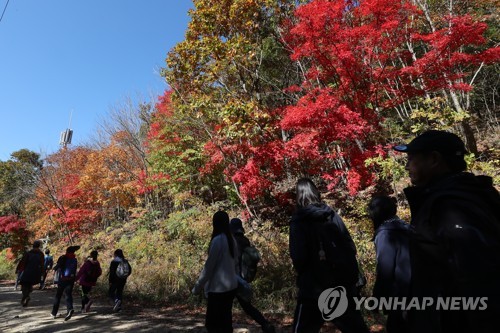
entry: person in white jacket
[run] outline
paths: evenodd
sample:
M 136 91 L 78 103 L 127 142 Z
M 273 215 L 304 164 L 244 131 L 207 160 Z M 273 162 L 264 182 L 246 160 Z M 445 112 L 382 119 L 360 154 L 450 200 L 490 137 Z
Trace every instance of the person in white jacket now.
M 205 323 L 208 333 L 229 333 L 233 332 L 232 323 L 232 306 L 238 284 L 237 275 L 237 248 L 236 243 L 232 236 L 229 226 L 229 217 L 227 213 L 223 211 L 217 211 L 213 217 L 213 231 L 208 256 L 201 274 L 192 291 L 193 294 L 200 294 L 203 287 L 207 300 L 207 307 Z

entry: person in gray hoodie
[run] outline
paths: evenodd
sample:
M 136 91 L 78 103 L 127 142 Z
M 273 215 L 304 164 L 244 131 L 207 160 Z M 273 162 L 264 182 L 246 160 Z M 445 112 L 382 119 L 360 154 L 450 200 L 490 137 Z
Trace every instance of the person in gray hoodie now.
M 207 307 L 205 323 L 208 333 L 229 333 L 233 332 L 232 323 L 232 306 L 238 284 L 237 277 L 237 250 L 236 243 L 231 233 L 229 225 L 229 217 L 227 213 L 223 211 L 217 211 L 213 217 L 213 231 L 208 256 L 203 269 L 192 291 L 195 295 L 200 294 L 203 287 L 207 300 Z
M 377 265 L 376 268 L 376 279 L 373 291 L 373 296 L 378 298 L 381 297 L 387 298 L 392 297 L 410 297 L 409 291 L 411 278 L 410 247 L 411 227 L 397 216 L 397 206 L 394 198 L 386 196 L 374 196 L 368 204 L 368 214 L 373 222 L 374 230 L 374 242 L 376 250 Z M 409 329 L 406 311 L 394 309 L 387 312 L 387 318 L 386 329 L 388 333 L 403 332 L 409 332 Z

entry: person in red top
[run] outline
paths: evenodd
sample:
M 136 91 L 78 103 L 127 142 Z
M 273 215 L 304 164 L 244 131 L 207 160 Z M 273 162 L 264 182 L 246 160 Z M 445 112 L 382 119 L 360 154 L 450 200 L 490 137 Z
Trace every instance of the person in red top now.
M 76 276 L 76 280 L 78 281 L 81 286 L 82 298 L 82 303 L 81 312 L 89 312 L 92 301 L 89 296 L 89 294 L 93 286 L 95 286 L 98 278 L 102 273 L 102 270 L 99 261 L 97 260 L 98 254 L 97 250 L 92 250 L 89 257 L 80 268 Z

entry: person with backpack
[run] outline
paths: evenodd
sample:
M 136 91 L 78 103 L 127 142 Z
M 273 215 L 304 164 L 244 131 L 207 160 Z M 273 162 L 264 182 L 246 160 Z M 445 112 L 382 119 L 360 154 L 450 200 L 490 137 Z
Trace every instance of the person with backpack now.
M 90 299 L 89 294 L 93 286 L 95 286 L 98 278 L 102 274 L 102 270 L 99 261 L 97 260 L 98 254 L 97 250 L 92 250 L 90 255 L 84 263 L 80 268 L 76 276 L 76 279 L 79 283 L 81 287 L 82 299 L 82 303 L 81 312 L 89 312 L 91 304 L 94 302 Z
M 233 333 L 232 320 L 232 306 L 238 285 L 237 272 L 237 245 L 231 233 L 229 225 L 229 217 L 227 213 L 223 211 L 218 211 L 213 216 L 213 230 L 209 248 L 208 256 L 203 269 L 195 285 L 192 290 L 192 294 L 199 295 L 203 287 L 207 301 L 207 306 L 205 324 L 208 333 Z
M 117 312 L 121 311 L 123 292 L 128 276 L 130 276 L 132 269 L 129 263 L 125 258 L 122 249 L 118 249 L 114 251 L 114 259 L 111 261 L 109 271 L 109 288 L 108 295 L 110 299 L 113 304 L 113 311 Z
M 22 272 L 19 283 L 21 284 L 22 296 L 21 305 L 25 308 L 30 300 L 30 295 L 33 290 L 33 285 L 39 284 L 43 273 L 43 269 L 44 257 L 42 252 L 40 249 L 41 245 L 41 241 L 37 240 L 33 242 L 33 248 L 29 251 L 24 254 L 16 270 Z
M 377 298 L 385 298 L 396 297 L 401 298 L 411 296 L 409 291 L 411 278 L 410 255 L 410 239 L 412 232 L 411 226 L 403 221 L 396 215 L 397 211 L 397 205 L 395 199 L 387 196 L 375 196 L 370 201 L 368 205 L 368 215 L 373 222 L 374 230 L 374 241 L 376 252 L 377 263 L 376 268 L 376 279 L 373 291 L 373 296 Z M 398 310 L 386 310 L 387 316 L 386 329 L 388 333 L 400 333 L 409 332 L 408 320 L 406 311 Z
M 340 317 L 332 318 L 334 324 L 344 333 L 369 333 L 360 311 L 356 310 L 354 300 L 359 273 L 355 246 L 349 233 L 342 220 L 334 210 L 321 201 L 320 192 L 310 178 L 301 178 L 296 185 L 296 191 L 297 209 L 291 218 L 289 241 L 291 259 L 297 274 L 298 295 L 293 325 L 293 333 L 314 332 L 319 332 L 325 320 L 319 306 L 319 296 L 328 288 L 340 288 L 346 295 L 346 310 Z
M 54 319 L 57 317 L 61 299 L 63 294 L 65 294 L 67 312 L 64 320 L 66 321 L 70 319 L 74 313 L 73 304 L 73 299 L 72 295 L 78 265 L 75 253 L 81 246 L 69 246 L 66 251 L 65 255 L 59 257 L 56 264 L 52 269 L 57 272 L 59 278 L 57 284 L 57 290 L 51 314 Z
M 409 321 L 412 332 L 470 332 L 481 333 L 498 331 L 498 320 L 500 314 L 500 196 L 498 191 L 493 185 L 492 178 L 467 172 L 466 151 L 465 145 L 461 138 L 454 133 L 438 130 L 429 130 L 415 137 L 411 142 L 393 147 L 397 151 L 408 154 L 405 168 L 408 172 L 412 186 L 403 189 L 411 210 L 411 223 L 415 231 L 410 241 L 411 267 L 412 277 L 410 291 L 412 297 L 422 299 L 426 297 L 431 298 L 472 300 L 487 299 L 487 309 L 470 309 L 464 304 L 453 310 L 428 307 L 424 310 L 412 310 L 409 314 Z
M 237 245 L 238 251 L 238 273 L 240 277 L 248 283 L 250 283 L 254 280 L 257 270 L 257 266 L 260 259 L 259 251 L 255 247 L 251 245 L 250 240 L 245 235 L 245 231 L 242 225 L 242 221 L 238 218 L 233 218 L 230 222 L 230 228 Z M 241 294 L 238 290 L 236 297 L 244 312 L 260 325 L 264 333 L 274 333 L 276 328 L 264 317 L 260 311 L 251 304 L 251 299 Z
M 44 289 L 45 287 L 45 283 L 48 272 L 52 269 L 53 265 L 53 258 L 50 254 L 50 250 L 48 249 L 45 250 L 44 263 L 44 272 L 42 276 L 42 278 L 39 289 Z

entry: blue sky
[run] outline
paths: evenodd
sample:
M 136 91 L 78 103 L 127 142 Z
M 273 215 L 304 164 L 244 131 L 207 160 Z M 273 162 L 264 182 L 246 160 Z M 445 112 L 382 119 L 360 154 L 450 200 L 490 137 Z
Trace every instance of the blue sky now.
M 192 5 L 191 0 L 46 0 L 10 0 L 0 27 L 0 161 L 8 160 L 12 152 L 25 148 L 47 155 L 59 149 L 59 133 L 67 128 L 72 113 L 73 145 L 84 144 L 90 139 L 100 119 L 106 115 L 112 107 L 121 104 L 128 98 L 149 100 L 149 96 L 161 94 L 168 86 L 159 75 L 159 68 L 164 66 L 167 53 L 174 45 L 182 40 L 189 21 L 187 11 Z M 0 0 L 0 16 L 7 1 Z

